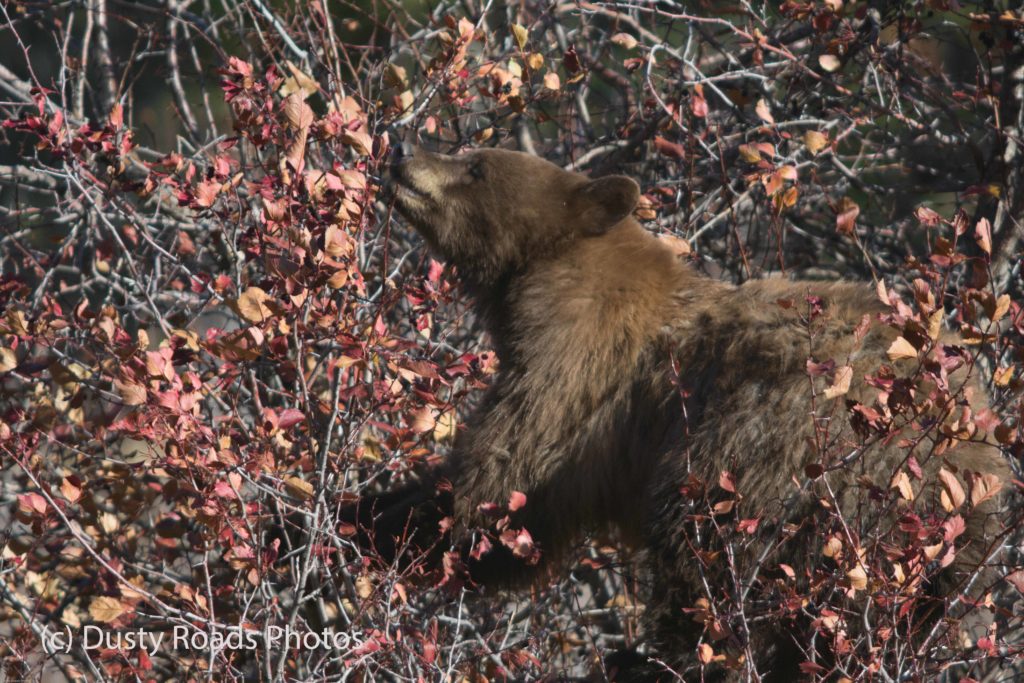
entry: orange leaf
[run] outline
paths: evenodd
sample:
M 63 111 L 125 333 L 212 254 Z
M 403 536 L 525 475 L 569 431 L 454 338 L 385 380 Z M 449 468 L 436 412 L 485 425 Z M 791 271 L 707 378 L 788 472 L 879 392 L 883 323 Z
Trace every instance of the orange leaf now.
M 970 492 L 972 505 L 977 506 L 997 495 L 1002 487 L 1002 482 L 998 476 L 994 474 L 988 473 L 973 477 L 970 484 Z
M 978 222 L 975 229 L 975 238 L 979 246 L 986 254 L 991 255 L 992 244 L 991 239 L 991 225 L 987 218 L 981 218 Z
M 804 138 L 804 144 L 811 153 L 814 156 L 828 145 L 828 137 L 824 134 L 818 131 L 810 130 L 805 133 Z
M 948 512 L 955 510 L 963 504 L 966 498 L 964 491 L 956 476 L 948 470 L 941 468 L 938 475 L 942 484 L 943 490 L 940 499 L 944 509 Z

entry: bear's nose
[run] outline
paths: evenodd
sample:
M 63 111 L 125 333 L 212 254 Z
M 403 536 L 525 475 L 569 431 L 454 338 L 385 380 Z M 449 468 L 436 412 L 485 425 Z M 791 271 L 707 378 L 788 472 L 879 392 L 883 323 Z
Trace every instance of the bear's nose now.
M 411 142 L 403 141 L 399 144 L 395 145 L 392 152 L 392 163 L 397 164 L 410 159 L 415 155 L 415 147 Z

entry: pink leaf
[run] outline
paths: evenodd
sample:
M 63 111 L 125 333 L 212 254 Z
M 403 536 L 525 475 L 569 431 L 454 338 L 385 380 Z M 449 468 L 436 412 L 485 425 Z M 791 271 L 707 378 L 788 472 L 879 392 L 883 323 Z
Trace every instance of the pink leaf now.
M 524 493 L 517 491 L 513 491 L 508 502 L 508 509 L 510 512 L 514 512 L 522 508 L 527 503 L 527 498 Z

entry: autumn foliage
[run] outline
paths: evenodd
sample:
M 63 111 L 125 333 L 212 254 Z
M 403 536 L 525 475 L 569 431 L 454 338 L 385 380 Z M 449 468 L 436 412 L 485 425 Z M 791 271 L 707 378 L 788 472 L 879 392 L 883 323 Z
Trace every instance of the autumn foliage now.
M 697 268 L 729 281 L 784 276 L 870 280 L 890 312 L 879 322 L 901 330 L 890 360 L 919 359 L 917 372 L 905 377 L 882 365 L 870 380 L 880 397 L 834 418 L 853 421 L 865 450 L 911 424 L 906 464 L 890 481 L 861 482 L 863 501 L 900 511 L 898 524 L 859 529 L 822 500 L 823 551 L 807 576 L 768 552 L 752 585 L 712 586 L 691 614 L 707 628 L 697 658 L 754 677 L 758 662 L 741 646 L 743 618 L 784 619 L 805 649 L 804 673 L 821 680 L 1009 680 L 1020 667 L 1024 581 L 1017 482 L 998 483 L 943 469 L 938 482 L 923 482 L 919 461 L 974 437 L 998 443 L 1017 474 L 1024 451 L 1024 274 L 1024 14 L 1002 2 L 570 3 L 468 3 L 320 2 L 92 2 L 64 4 L 18 0 L 1 7 L 0 286 L 0 656 L 11 680 L 53 675 L 75 680 L 302 680 L 518 680 L 605 675 L 603 657 L 644 642 L 640 624 L 646 582 L 629 552 L 602 538 L 580 548 L 574 570 L 525 596 L 482 595 L 467 581 L 455 549 L 400 566 L 361 543 L 347 510 L 357 498 L 406 482 L 443 455 L 497 363 L 455 282 L 393 211 L 384 183 L 390 150 L 401 137 L 418 137 L 442 149 L 495 144 L 537 153 L 583 173 L 628 173 L 644 190 L 638 216 Z M 965 510 L 997 494 L 1009 494 L 1001 544 L 971 580 L 991 580 L 977 606 L 954 596 L 937 606 L 924 587 L 957 554 Z M 743 505 L 730 472 L 715 482 L 686 482 L 703 532 L 720 534 L 729 557 L 694 556 L 710 567 L 788 530 Z M 84 646 L 79 634 L 90 624 L 111 632 L 179 632 L 202 636 L 199 647 Z M 843 359 L 807 358 L 808 392 L 824 376 L 828 399 L 843 396 L 851 378 Z M 974 414 L 945 377 L 963 364 L 983 378 L 992 408 Z M 269 628 L 352 636 L 321 647 L 282 646 L 266 636 Z M 982 606 L 996 616 L 970 639 L 958 634 L 957 620 Z M 262 634 L 253 647 L 214 647 L 208 644 L 237 630 Z M 532 555 L 528 538 L 498 536 L 489 540 Z M 813 334 L 817 302 L 779 302 L 800 307 Z M 842 460 L 821 437 L 821 463 Z M 70 648 L 52 647 L 62 632 L 72 633 Z M 527 503 L 494 500 L 496 512 Z M 798 479 L 822 476 L 813 464 Z

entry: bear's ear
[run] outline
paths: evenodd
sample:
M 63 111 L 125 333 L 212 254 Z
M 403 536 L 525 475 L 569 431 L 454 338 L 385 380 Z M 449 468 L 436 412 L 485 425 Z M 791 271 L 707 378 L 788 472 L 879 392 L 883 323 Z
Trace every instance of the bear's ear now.
M 639 201 L 640 189 L 637 183 L 629 177 L 620 175 L 612 175 L 589 181 L 577 189 L 573 208 L 575 213 L 574 219 L 578 222 L 583 233 L 594 235 L 602 234 L 631 214 Z

